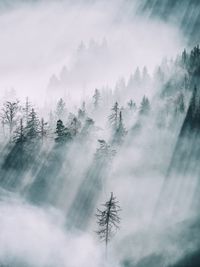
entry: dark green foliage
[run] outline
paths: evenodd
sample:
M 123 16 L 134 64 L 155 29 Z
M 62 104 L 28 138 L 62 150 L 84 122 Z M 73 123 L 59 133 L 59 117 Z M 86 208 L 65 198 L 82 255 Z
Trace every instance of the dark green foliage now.
M 62 121 L 63 120 L 59 120 L 57 121 L 56 132 L 55 131 L 56 135 L 55 141 L 58 143 L 64 143 L 71 140 L 72 138 L 72 136 L 69 129 L 65 127 Z

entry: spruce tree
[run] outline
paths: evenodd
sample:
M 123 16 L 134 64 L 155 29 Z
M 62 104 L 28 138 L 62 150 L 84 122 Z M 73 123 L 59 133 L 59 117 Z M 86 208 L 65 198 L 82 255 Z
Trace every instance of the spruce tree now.
M 115 103 L 111 110 L 112 112 L 110 116 L 109 117 L 109 121 L 114 131 L 117 129 L 118 125 L 119 110 L 119 106 L 118 102 L 115 102 Z
M 118 203 L 119 203 L 113 195 L 113 193 L 111 193 L 110 199 L 104 204 L 103 205 L 104 209 L 103 210 L 97 209 L 96 218 L 97 216 L 97 223 L 99 228 L 96 232 L 99 237 L 101 241 L 104 241 L 106 246 L 106 251 L 108 243 L 114 235 L 119 228 L 120 221 L 119 212 L 121 211 L 120 207 Z
M 36 112 L 35 111 L 33 107 L 30 112 L 29 117 L 26 128 L 26 135 L 29 140 L 34 140 L 39 137 L 39 123 L 40 125 L 39 119 Z
M 55 131 L 56 136 L 55 141 L 58 143 L 64 143 L 72 139 L 71 133 L 70 133 L 69 129 L 65 127 L 62 121 L 63 120 L 58 120 L 57 122 L 56 129 L 56 133 Z

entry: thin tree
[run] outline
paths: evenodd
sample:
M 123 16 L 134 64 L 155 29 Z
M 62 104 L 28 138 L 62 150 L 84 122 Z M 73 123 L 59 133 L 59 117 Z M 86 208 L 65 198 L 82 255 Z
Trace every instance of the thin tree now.
M 122 115 L 122 111 L 120 111 L 119 114 L 119 121 L 118 126 L 116 130 L 114 138 L 114 142 L 119 143 L 117 144 L 121 144 L 123 142 L 125 135 L 126 137 L 127 132 L 124 125 Z
M 3 123 L 8 125 L 10 134 L 11 135 L 13 131 L 13 129 L 17 121 L 17 116 L 19 109 L 19 102 L 17 101 L 12 102 L 8 101 L 6 101 L 3 105 L 3 107 L 1 115 Z
M 60 98 L 57 104 L 56 109 L 56 116 L 58 120 L 63 120 L 66 114 L 66 105 L 63 99 L 61 98 Z
M 26 126 L 27 124 L 29 119 L 29 115 L 31 110 L 31 104 L 28 97 L 26 97 L 25 108 L 24 106 L 23 111 L 25 116 L 26 122 Z
M 104 209 L 103 210 L 97 209 L 96 218 L 97 216 L 97 223 L 99 227 L 98 231 L 96 231 L 97 235 L 99 236 L 100 240 L 105 242 L 106 248 L 106 252 L 107 254 L 107 249 L 108 243 L 110 240 L 114 235 L 119 228 L 120 220 L 120 218 L 118 214 L 121 210 L 119 204 L 117 203 L 119 203 L 113 195 L 113 193 L 111 193 L 111 196 L 109 200 L 104 204 L 103 205 Z
M 47 136 L 47 130 L 48 132 L 47 127 L 48 123 L 44 121 L 44 120 L 42 117 L 40 124 L 40 135 L 43 143 L 45 137 Z
M 111 125 L 112 126 L 114 131 L 117 129 L 118 125 L 119 110 L 119 106 L 118 102 L 115 102 L 115 103 L 111 110 L 112 112 L 112 113 L 109 117 L 109 121 Z
M 36 112 L 35 111 L 33 107 L 30 112 L 29 117 L 26 128 L 26 133 L 27 137 L 29 140 L 33 140 L 38 137 L 39 137 L 39 132 L 40 132 L 39 128 L 40 122 Z
M 98 108 L 100 99 L 100 93 L 98 89 L 95 89 L 95 91 L 93 97 L 94 101 L 94 105 L 95 109 Z

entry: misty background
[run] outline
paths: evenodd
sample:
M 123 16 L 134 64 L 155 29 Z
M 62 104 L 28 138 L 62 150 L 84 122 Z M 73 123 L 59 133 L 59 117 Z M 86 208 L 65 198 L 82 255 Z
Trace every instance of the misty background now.
M 108 1 L 12 1 L 0 1 L 0 99 L 1 111 L 0 150 L 0 266 L 110 266 L 138 267 L 177 266 L 198 266 L 199 260 L 199 163 L 199 99 L 200 54 L 198 29 L 200 8 L 198 1 L 158 1 L 132 1 L 124 0 Z M 96 233 L 98 226 L 95 215 L 97 209 L 108 200 L 112 191 L 120 204 L 120 227 L 108 244 L 107 257 L 105 257 L 105 244 L 100 242 Z

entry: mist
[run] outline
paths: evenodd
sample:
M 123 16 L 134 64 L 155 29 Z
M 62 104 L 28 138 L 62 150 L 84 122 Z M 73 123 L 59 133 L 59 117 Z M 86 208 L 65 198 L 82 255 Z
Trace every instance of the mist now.
M 129 4 L 124 1 L 100 1 L 86 3 L 82 1 L 52 1 L 48 2 L 44 1 L 33 3 L 32 2 L 13 4 L 12 8 L 4 10 L 1 15 L 1 56 L 1 92 L 14 88 L 21 97 L 31 94 L 32 98 L 42 102 L 49 92 L 47 89 L 50 77 L 55 74 L 58 79 L 63 66 L 69 71 L 70 80 L 64 84 L 65 92 L 76 99 L 78 95 L 85 96 L 92 93 L 93 88 L 107 86 L 113 87 L 121 76 L 127 77 L 139 66 L 140 68 L 147 66 L 151 72 L 160 63 L 160 59 L 165 57 L 172 58 L 184 47 L 184 37 L 179 28 L 161 21 L 150 19 L 141 15 L 136 15 L 136 2 Z M 81 44 L 86 45 L 86 52 L 78 53 Z
M 183 27 L 184 16 L 177 16 L 177 4 L 173 8 L 167 0 L 165 5 L 157 1 L 145 2 L 120 0 L 114 1 L 55 1 L 6 1 L 0 5 L 0 118 L 1 122 L 0 139 L 0 265 L 4 267 L 27 266 L 38 267 L 51 266 L 76 267 L 80 266 L 159 267 L 198 266 L 200 246 L 199 241 L 199 158 L 200 154 L 199 125 L 200 96 L 199 92 L 200 62 L 200 48 L 196 43 L 197 35 L 191 36 L 188 26 Z M 181 6 L 186 18 L 194 12 L 194 6 L 186 3 Z M 190 23 L 195 34 L 198 24 L 198 15 Z

